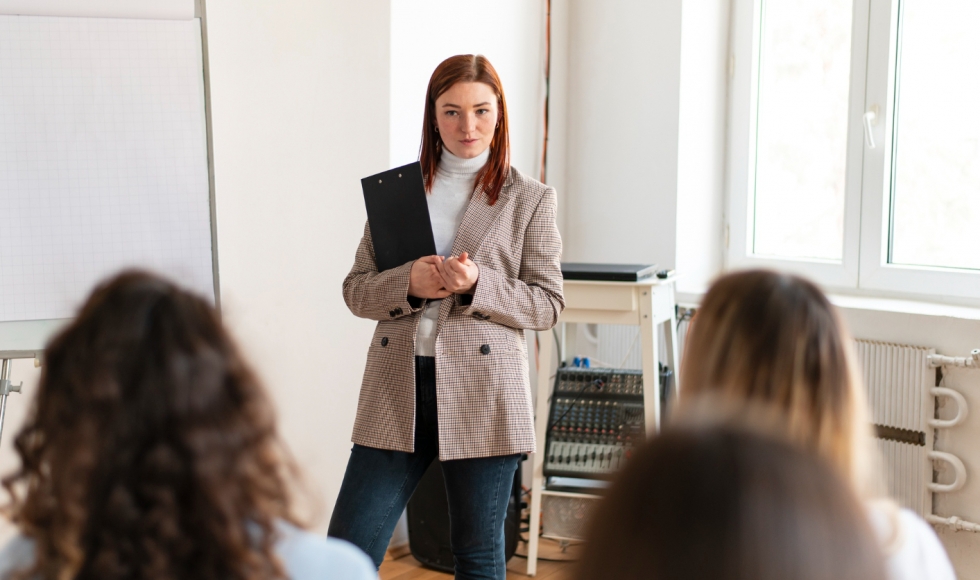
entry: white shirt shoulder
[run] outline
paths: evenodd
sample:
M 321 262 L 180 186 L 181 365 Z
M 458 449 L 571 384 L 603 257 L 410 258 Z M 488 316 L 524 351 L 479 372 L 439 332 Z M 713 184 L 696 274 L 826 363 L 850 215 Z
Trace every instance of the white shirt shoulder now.
M 886 561 L 890 580 L 955 580 L 956 576 L 946 551 L 932 527 L 915 513 L 908 509 L 895 507 L 884 502 L 872 502 L 869 509 L 871 522 L 886 555 Z

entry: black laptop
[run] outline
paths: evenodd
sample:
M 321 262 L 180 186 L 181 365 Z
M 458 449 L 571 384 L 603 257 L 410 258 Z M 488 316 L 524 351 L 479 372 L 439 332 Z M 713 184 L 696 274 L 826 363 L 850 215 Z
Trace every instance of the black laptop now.
M 654 275 L 657 269 L 657 265 L 643 264 L 615 264 L 593 263 L 576 263 L 562 262 L 561 268 L 564 279 L 575 280 L 608 281 L 635 282 Z

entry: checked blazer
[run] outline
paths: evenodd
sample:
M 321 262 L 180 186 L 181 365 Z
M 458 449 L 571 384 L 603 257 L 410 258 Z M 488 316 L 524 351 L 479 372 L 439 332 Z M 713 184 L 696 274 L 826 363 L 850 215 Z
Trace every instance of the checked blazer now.
M 560 260 L 562 246 L 556 223 L 556 191 L 511 168 L 496 203 L 491 207 L 480 189 L 471 197 L 452 247 L 453 256 L 466 251 L 479 268 L 479 277 L 473 295 L 450 295 L 440 304 L 436 340 L 436 384 L 440 460 L 449 460 L 535 452 L 535 437 L 524 329 L 545 330 L 554 327 L 564 306 Z M 343 282 L 343 296 L 353 315 L 378 321 L 369 349 L 351 441 L 362 446 L 407 452 L 414 452 L 415 388 L 415 347 L 417 327 L 426 302 L 407 298 L 412 262 L 378 273 L 369 226 L 365 227 L 352 269 Z

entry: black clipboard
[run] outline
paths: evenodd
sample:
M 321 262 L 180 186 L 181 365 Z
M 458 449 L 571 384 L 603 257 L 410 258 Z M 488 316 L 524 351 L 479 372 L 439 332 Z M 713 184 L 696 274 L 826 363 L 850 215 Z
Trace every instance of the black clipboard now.
M 416 162 L 361 179 L 378 272 L 396 267 L 425 256 L 435 255 L 436 251 L 420 163 Z

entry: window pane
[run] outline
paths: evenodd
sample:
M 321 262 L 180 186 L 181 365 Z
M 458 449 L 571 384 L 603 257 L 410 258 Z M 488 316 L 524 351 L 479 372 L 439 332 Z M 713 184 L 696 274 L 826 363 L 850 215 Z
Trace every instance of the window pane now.
M 980 4 L 975 0 L 903 0 L 896 99 L 896 134 L 893 156 L 891 263 L 980 269 L 980 109 L 976 105 L 980 92 L 980 34 L 976 31 L 980 18 Z
M 756 157 L 754 254 L 782 257 L 842 260 L 846 152 L 852 4 L 850 0 L 773 0 L 763 1 L 759 72 Z

